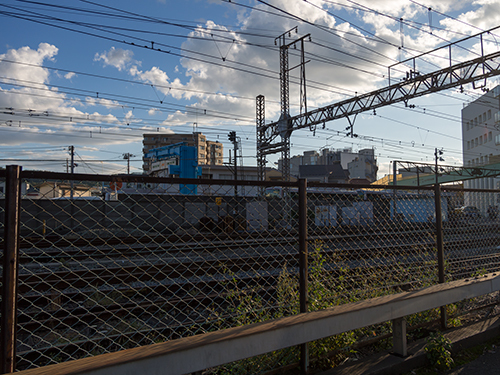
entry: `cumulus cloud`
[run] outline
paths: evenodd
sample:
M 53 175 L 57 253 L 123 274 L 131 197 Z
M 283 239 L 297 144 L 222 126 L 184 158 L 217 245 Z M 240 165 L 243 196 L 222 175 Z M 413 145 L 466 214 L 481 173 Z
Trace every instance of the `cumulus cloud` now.
M 103 106 L 107 108 L 114 108 L 119 107 L 121 106 L 119 102 L 117 101 L 102 98 L 86 97 L 85 98 L 85 104 L 88 106 L 95 106 L 99 105 Z
M 150 108 L 148 111 L 148 115 L 153 116 L 160 112 L 162 112 L 157 108 Z
M 102 52 L 102 54 L 96 53 L 94 57 L 94 61 L 102 61 L 106 67 L 108 65 L 116 68 L 120 71 L 125 69 L 129 64 L 133 63 L 133 52 L 129 50 L 124 50 L 119 48 L 111 47 L 109 51 Z
M 94 124 L 106 124 L 110 133 L 123 133 L 123 129 L 117 127 L 122 124 L 114 115 L 97 112 L 91 114 L 78 109 L 84 106 L 99 106 L 103 108 L 115 108 L 120 105 L 117 101 L 101 98 L 94 98 L 88 97 L 81 100 L 60 92 L 57 87 L 50 86 L 51 79 L 73 79 L 77 77 L 76 73 L 70 72 L 63 77 L 56 71 L 52 78 L 51 71 L 43 66 L 47 61 L 54 61 L 59 50 L 56 46 L 46 43 L 40 43 L 35 50 L 27 46 L 16 49 L 10 49 L 5 53 L 0 55 L 0 76 L 9 77 L 9 82 L 19 82 L 19 85 L 10 85 L 0 86 L 0 108 L 13 108 L 10 112 L 4 114 L 6 123 L 10 125 L 3 133 L 0 145 L 10 146 L 34 143 L 41 143 L 55 145 L 74 143 L 74 136 L 79 135 L 79 144 L 103 144 L 124 143 L 131 142 L 125 138 L 109 137 L 96 138 L 92 136 L 92 132 L 98 132 L 102 127 Z
M 500 13 L 498 10 L 500 6 L 500 0 L 479 0 L 472 3 L 477 8 L 461 14 L 455 19 L 448 18 L 441 21 L 440 24 L 445 27 L 451 30 L 458 30 L 472 34 L 476 34 L 482 30 L 486 30 L 499 25 L 500 23 Z
M 341 6 L 318 0 L 304 2 L 296 1 L 276 0 L 271 3 L 277 8 L 304 19 L 307 23 L 258 11 L 258 9 L 270 10 L 262 3 L 244 15 L 241 31 L 269 29 L 269 25 L 280 25 L 273 37 L 299 24 L 299 33 L 286 38 L 287 42 L 310 32 L 313 41 L 305 43 L 306 55 L 312 60 L 306 67 L 308 107 L 323 106 L 353 95 L 370 91 L 387 84 L 387 67 L 397 62 L 400 57 L 401 35 L 399 19 L 410 21 L 419 17 L 427 22 L 417 27 L 411 27 L 412 23 L 403 26 L 403 58 L 430 50 L 444 44 L 443 40 L 456 40 L 464 36 L 436 29 L 448 25 L 437 12 L 460 11 L 466 4 L 470 9 L 470 2 L 465 1 L 445 0 L 432 5 L 433 21 L 429 21 L 429 8 L 396 0 L 360 0 L 356 10 L 352 9 L 353 2 L 344 2 L 346 11 L 354 17 L 351 24 L 336 16 Z M 180 60 L 187 80 L 180 88 L 192 90 L 183 94 L 184 98 L 198 100 L 192 107 L 203 108 L 213 108 L 234 113 L 235 111 L 249 117 L 254 116 L 254 103 L 225 96 L 207 95 L 202 92 L 214 92 L 253 98 L 259 93 L 272 100 L 279 101 L 279 54 L 276 48 L 257 48 L 250 44 L 264 44 L 261 37 L 237 34 L 223 26 L 208 21 L 190 34 L 193 38 L 186 40 L 183 44 L 184 51 L 198 51 L 206 56 L 215 56 L 204 60 L 216 63 L 211 64 L 188 58 Z M 474 9 L 457 17 L 475 24 L 482 18 L 484 29 L 500 22 L 500 12 L 494 11 L 494 6 L 498 7 L 499 0 L 482 0 L 474 2 Z M 300 97 L 298 68 L 290 72 L 290 100 L 292 112 L 297 112 Z M 266 116 L 273 118 L 279 116 L 280 106 L 273 103 L 266 104 Z M 289 66 L 297 66 L 300 62 L 297 51 L 289 49 Z M 433 70 L 442 65 L 444 60 L 438 57 L 430 60 Z M 217 37 L 218 31 L 222 32 L 232 43 Z M 255 75 L 240 70 L 253 71 Z
M 46 60 L 54 60 L 54 58 L 58 52 L 58 48 L 47 43 L 40 43 L 35 51 L 28 46 L 17 49 L 11 49 L 7 51 L 7 53 L 0 55 L 0 60 L 7 60 L 0 65 L 0 73 L 4 76 L 14 79 L 23 80 L 28 80 L 43 83 L 48 82 L 49 70 L 39 67 Z M 36 67 L 29 67 L 33 65 Z
M 49 70 L 42 67 L 44 60 L 53 60 L 59 50 L 55 46 L 45 43 L 40 43 L 36 50 L 26 46 L 18 49 L 10 49 L 4 54 L 0 54 L 0 60 L 5 60 L 0 66 L 0 76 L 9 77 L 10 81 L 29 82 L 33 83 L 33 87 L 26 85 L 12 88 L 4 87 L 0 87 L 0 107 L 25 108 L 41 108 L 48 109 L 57 108 L 64 105 L 65 96 L 50 89 L 46 85 L 49 81 Z M 37 89 L 45 90 L 43 95 L 33 96 L 34 93 L 41 94 Z
M 0 104 L 5 107 L 56 109 L 80 118 L 85 131 L 92 132 L 92 121 L 108 125 L 108 131 L 117 133 L 133 127 L 151 131 L 151 127 L 140 123 L 140 115 L 135 116 L 131 108 L 142 99 L 149 100 L 136 105 L 149 116 L 164 119 L 159 131 L 187 131 L 185 126 L 195 122 L 207 127 L 231 128 L 245 125 L 255 135 L 255 97 L 260 94 L 266 96 L 266 120 L 271 121 L 278 118 L 280 110 L 279 49 L 274 43 L 274 38 L 298 25 L 298 33 L 285 36 L 286 43 L 310 33 L 312 41 L 305 39 L 307 94 L 308 109 L 324 106 L 357 94 L 361 94 L 387 85 L 387 67 L 400 59 L 401 38 L 404 38 L 403 58 L 433 49 L 449 40 L 454 40 L 479 31 L 465 24 L 487 29 L 500 23 L 499 0 L 444 0 L 431 4 L 431 10 L 408 1 L 392 0 L 357 0 L 356 4 L 343 0 L 333 2 L 318 0 L 299 1 L 271 0 L 276 10 L 260 3 L 252 9 L 242 9 L 231 3 L 219 5 L 233 9 L 238 13 L 238 26 L 231 28 L 211 20 L 200 22 L 180 46 L 183 57 L 178 60 L 171 55 L 168 64 L 158 62 L 148 63 L 146 58 L 159 55 L 150 50 L 135 50 L 137 56 L 130 50 L 111 47 L 104 51 L 93 51 L 88 55 L 95 65 L 116 68 L 121 75 L 146 85 L 134 85 L 134 94 L 118 92 L 106 99 L 98 95 L 79 98 L 50 88 L 49 81 L 55 78 L 50 71 L 41 67 L 43 62 L 54 61 L 58 51 L 57 47 L 43 42 L 35 49 L 25 47 L 8 51 L 2 58 L 27 62 L 36 66 L 30 67 L 12 64 L 0 64 L 0 74 L 14 79 L 36 81 L 48 89 L 43 96 L 27 95 L 35 93 L 34 88 L 0 86 Z M 290 102 L 292 115 L 298 113 L 300 100 L 299 69 L 290 70 Z M 300 63 L 300 49 L 289 48 L 289 67 L 297 67 Z M 429 69 L 437 69 L 444 59 L 437 54 L 428 59 Z M 72 72 L 60 77 L 77 82 L 82 77 Z M 497 48 L 496 41 L 487 39 L 484 45 L 488 51 Z M 438 12 L 451 12 L 458 21 L 441 16 Z M 81 129 L 73 124 L 67 124 L 67 131 Z M 400 18 L 405 21 L 401 32 Z M 49 132 L 40 126 L 38 132 Z M 465 50 L 460 58 L 468 58 Z M 133 86 L 126 82 L 127 90 Z M 280 8 L 289 14 L 280 13 Z M 418 24 L 409 21 L 418 20 Z M 94 113 L 88 113 L 90 107 Z

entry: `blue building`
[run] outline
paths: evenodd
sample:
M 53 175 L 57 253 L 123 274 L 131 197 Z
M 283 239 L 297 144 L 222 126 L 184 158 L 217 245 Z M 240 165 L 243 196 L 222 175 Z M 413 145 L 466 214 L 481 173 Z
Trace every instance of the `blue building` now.
M 176 144 L 151 149 L 145 154 L 145 158 L 149 161 L 149 174 L 158 177 L 169 177 L 188 178 L 195 179 L 201 177 L 201 169 L 198 165 L 197 147 L 187 146 L 185 142 L 181 142 Z M 193 184 L 179 185 L 179 192 L 186 195 L 197 194 L 197 185 Z

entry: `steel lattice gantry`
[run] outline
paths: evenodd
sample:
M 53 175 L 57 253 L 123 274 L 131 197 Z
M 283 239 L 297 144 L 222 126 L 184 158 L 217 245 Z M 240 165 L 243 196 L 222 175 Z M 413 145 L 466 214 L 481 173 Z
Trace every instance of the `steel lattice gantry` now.
M 265 134 L 258 131 L 265 125 L 265 99 L 263 95 L 259 95 L 256 99 L 256 115 L 257 137 L 257 148 L 265 139 Z M 266 160 L 265 155 L 261 155 L 257 152 L 258 158 L 257 156 L 258 178 L 261 182 L 265 180 L 265 174 Z
M 495 163 L 479 167 L 464 167 L 441 165 L 438 166 L 437 171 L 434 164 L 412 162 L 410 161 L 398 161 L 393 161 L 400 165 L 405 171 L 415 173 L 415 176 L 407 177 L 396 180 L 396 185 L 401 186 L 428 186 L 436 184 L 436 173 L 439 184 L 475 179 L 479 178 L 496 177 L 500 175 L 500 163 Z M 394 180 L 387 183 L 390 185 L 394 185 Z
M 320 124 L 324 127 L 326 122 L 342 118 L 400 102 L 407 103 L 410 99 L 437 92 L 495 76 L 500 74 L 500 51 L 486 55 L 483 54 L 475 59 L 449 66 L 434 72 L 420 75 L 413 72 L 404 80 L 392 85 L 324 107 L 285 119 L 281 117 L 279 121 L 268 124 L 258 124 L 259 141 L 257 147 L 257 159 L 262 158 L 266 155 L 283 151 L 287 146 L 286 140 L 277 141 L 278 137 L 283 134 L 285 128 L 289 135 L 295 130 L 314 127 Z

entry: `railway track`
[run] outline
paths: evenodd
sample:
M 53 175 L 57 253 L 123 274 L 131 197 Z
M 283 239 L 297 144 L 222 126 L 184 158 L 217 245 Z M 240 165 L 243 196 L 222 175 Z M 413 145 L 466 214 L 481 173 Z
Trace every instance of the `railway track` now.
M 213 322 L 219 318 L 219 324 L 226 324 L 222 318 L 231 320 L 231 313 L 226 312 L 237 291 L 242 291 L 245 296 L 258 296 L 266 302 L 268 311 L 279 308 L 274 304 L 279 277 L 285 266 L 293 275 L 298 270 L 297 245 L 293 236 L 269 238 L 260 233 L 248 236 L 238 235 L 212 239 L 205 237 L 199 241 L 189 238 L 158 237 L 114 239 L 110 242 L 84 241 L 80 243 L 58 242 L 58 246 L 50 247 L 47 242 L 25 242 L 21 252 L 20 292 L 18 321 L 20 338 L 28 340 L 33 333 L 46 339 L 31 345 L 19 344 L 20 368 L 55 355 L 73 358 L 86 355 L 93 346 L 105 348 L 112 348 L 114 340 L 123 340 L 136 343 L 151 343 L 151 335 L 162 339 L 175 337 L 213 329 Z M 321 246 L 324 257 L 337 260 L 352 270 L 354 284 L 363 285 L 364 268 L 371 267 L 389 275 L 396 261 L 401 268 L 433 267 L 435 242 L 431 231 L 424 229 L 419 231 L 403 230 L 395 237 L 394 233 L 353 233 L 342 237 L 318 232 L 309 234 L 309 246 Z M 482 263 L 500 264 L 499 256 L 493 253 L 480 257 L 468 255 L 468 251 L 476 251 L 478 241 L 488 242 L 489 249 L 500 245 L 500 236 L 487 233 L 472 237 L 457 230 L 448 232 L 445 237 L 447 249 L 454 249 L 450 261 L 450 270 L 454 275 L 470 273 Z M 138 318 L 151 322 L 147 329 L 122 329 L 120 333 L 112 333 L 112 328 L 104 328 L 116 322 L 131 325 Z M 69 328 L 86 333 L 87 339 L 65 338 L 65 331 Z M 325 264 L 332 278 L 339 277 L 339 265 Z M 160 311 L 170 318 L 162 320 L 158 315 Z M 429 254 L 417 260 L 416 253 Z M 98 297 L 108 298 L 105 303 L 99 302 Z M 362 259 L 370 259 L 370 265 Z
M 37 262 L 41 263 L 55 260 L 82 260 L 89 259 L 94 260 L 107 257 L 125 256 L 129 257 L 138 254 L 163 254 L 167 252 L 172 255 L 178 253 L 195 251 L 207 253 L 220 250 L 238 250 L 243 246 L 274 247 L 289 243 L 295 243 L 297 237 L 290 233 L 286 236 L 279 236 L 274 232 L 264 233 L 247 233 L 231 236 L 219 236 L 209 235 L 198 238 L 194 237 L 164 236 L 154 236 L 146 235 L 135 237 L 100 239 L 76 239 L 72 242 L 68 240 L 35 239 L 21 241 L 20 263 Z M 429 231 L 422 230 L 420 231 L 403 231 L 395 233 L 384 232 L 376 233 L 356 233 L 348 235 L 337 233 L 316 234 L 312 232 L 309 237 L 310 241 L 334 241 L 342 244 L 351 242 L 356 243 L 360 242 L 367 243 L 381 243 L 391 236 L 403 238 L 410 236 L 420 235 L 428 237 Z

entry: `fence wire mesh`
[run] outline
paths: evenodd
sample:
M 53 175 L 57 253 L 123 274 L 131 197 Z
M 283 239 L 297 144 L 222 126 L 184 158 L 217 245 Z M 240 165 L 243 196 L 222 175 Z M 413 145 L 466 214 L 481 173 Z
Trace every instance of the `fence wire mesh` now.
M 450 279 L 459 279 L 497 271 L 500 263 L 500 237 L 499 233 L 500 223 L 498 200 L 500 196 L 498 191 L 481 191 L 465 189 L 446 193 L 445 197 L 456 198 L 461 204 L 450 204 L 449 219 L 444 228 L 444 240 L 448 274 Z
M 18 309 L 18 369 L 31 368 L 266 320 L 299 313 L 298 233 L 301 228 L 297 188 L 285 187 L 237 186 L 200 179 L 196 185 L 173 183 L 124 176 L 121 182 L 49 179 L 23 180 Z M 308 188 L 307 198 L 308 274 L 308 310 L 312 311 L 377 296 L 429 286 L 438 282 L 435 197 L 432 189 L 382 190 L 364 189 L 354 186 L 340 188 L 326 186 Z M 441 201 L 447 281 L 498 270 L 498 192 L 450 190 L 443 192 Z M 298 362 L 298 348 L 289 349 L 219 367 L 213 373 L 261 373 Z M 311 343 L 311 355 L 317 357 L 349 347 L 356 341 L 390 332 L 390 323 Z M 436 311 L 408 318 L 410 324 L 436 318 Z
M 234 186 L 198 185 L 205 194 L 190 195 L 168 194 L 179 187 L 166 184 L 122 183 L 118 191 L 87 181 L 46 181 L 24 181 L 36 186 L 36 190 L 22 200 L 18 333 L 18 368 L 29 368 L 173 339 L 263 320 L 293 312 L 288 300 L 282 296 L 277 284 L 284 270 L 296 280 L 296 228 L 290 226 L 284 213 L 292 212 L 283 203 L 252 195 L 234 197 Z
M 419 192 L 393 191 L 348 190 L 331 194 L 319 193 L 308 193 L 308 200 L 310 219 L 308 225 L 311 244 L 309 248 L 311 285 L 329 282 L 332 292 L 329 297 L 320 289 L 321 293 L 312 301 L 321 300 L 328 305 L 335 305 L 397 291 L 413 289 L 434 283 L 436 276 L 436 265 L 434 212 L 434 195 L 432 191 Z M 326 307 L 319 303 L 318 308 Z

